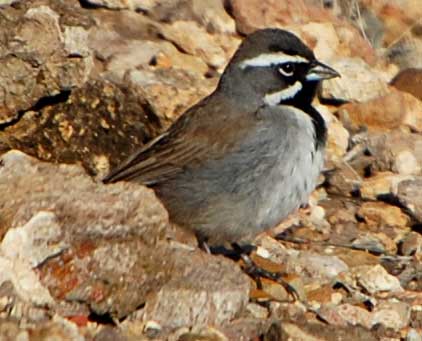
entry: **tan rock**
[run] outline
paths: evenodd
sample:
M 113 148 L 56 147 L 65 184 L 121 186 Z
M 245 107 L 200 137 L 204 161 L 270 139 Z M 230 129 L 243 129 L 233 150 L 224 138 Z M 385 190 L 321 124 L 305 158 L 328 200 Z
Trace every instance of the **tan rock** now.
M 128 73 L 126 78 L 129 83 L 139 86 L 142 90 L 143 94 L 158 114 L 166 119 L 167 124 L 175 120 L 181 114 L 190 107 L 196 103 L 202 98 L 208 95 L 215 89 L 217 82 L 216 78 L 207 79 L 203 78 L 198 78 L 186 71 L 171 68 L 158 70 L 148 67 L 143 69 L 132 70 Z
M 375 200 L 379 195 L 397 194 L 397 190 L 399 183 L 405 180 L 414 178 L 411 176 L 402 175 L 389 172 L 380 172 L 369 178 L 364 179 L 361 185 L 360 191 L 362 198 Z
M 409 94 L 390 88 L 388 93 L 380 97 L 377 97 L 364 102 L 356 103 L 349 103 L 342 106 L 338 113 L 342 122 L 356 130 L 363 126 L 367 127 L 370 132 L 377 131 L 386 131 L 396 129 L 400 129 L 409 130 L 417 132 L 422 132 L 422 102 Z
M 415 232 L 411 231 L 413 232 L 408 233 L 402 240 L 400 244 L 400 250 L 402 254 L 407 256 L 410 255 L 414 254 L 421 255 L 422 253 L 422 237 L 419 233 Z
M 202 76 L 207 72 L 208 66 L 199 57 L 193 56 L 179 52 L 174 45 L 169 42 L 164 41 L 156 42 L 145 40 L 133 40 L 127 42 L 126 46 L 122 46 L 110 57 L 106 67 L 105 77 L 117 80 L 122 80 L 126 73 L 139 67 L 158 64 L 155 60 L 158 57 L 163 59 L 163 55 L 167 57 L 172 67 L 176 69 L 181 69 L 198 76 Z
M 326 106 L 320 105 L 315 105 L 316 109 L 322 114 L 327 125 L 328 131 L 327 143 L 326 148 L 326 160 L 335 164 L 339 163 L 346 152 L 349 144 L 349 133 L 334 115 L 330 111 Z
M 371 266 L 366 266 L 362 266 L 356 267 L 352 270 L 357 278 L 359 284 L 366 289 L 369 293 L 373 294 L 379 292 L 386 291 L 399 292 L 403 291 L 398 278 L 388 273 L 383 266 L 379 265 Z
M 322 97 L 327 98 L 345 101 L 352 101 L 363 102 L 384 95 L 388 94 L 388 87 L 382 75 L 371 67 L 360 58 L 340 58 L 334 61 L 329 65 L 341 74 L 341 77 L 325 81 L 322 88 Z
M 228 58 L 227 58 L 223 49 L 216 42 L 213 35 L 207 33 L 205 29 L 195 22 L 183 21 L 177 21 L 170 24 L 161 26 L 161 32 L 166 39 L 172 42 L 181 49 L 191 55 L 198 56 L 207 64 L 215 68 L 220 68 L 224 66 Z
M 339 57 L 337 55 L 340 43 L 334 24 L 331 22 L 311 22 L 304 25 L 300 25 L 299 29 L 301 33 L 301 36 L 305 36 L 309 42 L 310 39 L 315 42 L 313 50 L 318 59 L 322 61 L 327 63 L 335 57 Z
M 358 213 L 365 221 L 369 226 L 378 227 L 388 226 L 393 227 L 400 227 L 402 228 L 408 226 L 409 222 L 409 217 L 401 211 L 401 209 L 396 206 L 394 206 L 381 202 L 364 202 L 358 211 Z
M 274 281 L 263 278 L 264 279 L 261 279 L 262 286 L 262 290 L 272 298 L 272 299 L 283 302 L 284 301 L 288 301 L 289 297 L 289 294 L 283 285 Z

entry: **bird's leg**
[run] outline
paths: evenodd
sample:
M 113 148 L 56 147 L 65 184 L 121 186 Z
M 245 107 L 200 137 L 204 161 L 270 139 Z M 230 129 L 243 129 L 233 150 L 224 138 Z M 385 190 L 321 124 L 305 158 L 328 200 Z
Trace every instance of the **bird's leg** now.
M 244 269 L 246 273 L 252 277 L 256 282 L 259 289 L 262 289 L 262 284 L 260 279 L 261 277 L 269 279 L 275 281 L 279 283 L 296 299 L 300 297 L 298 293 L 295 288 L 290 285 L 289 283 L 282 279 L 282 273 L 278 272 L 272 272 L 264 269 L 255 264 L 255 263 L 240 245 L 236 243 L 232 243 L 231 245 L 233 249 L 238 253 L 240 257 L 243 261 L 245 265 Z

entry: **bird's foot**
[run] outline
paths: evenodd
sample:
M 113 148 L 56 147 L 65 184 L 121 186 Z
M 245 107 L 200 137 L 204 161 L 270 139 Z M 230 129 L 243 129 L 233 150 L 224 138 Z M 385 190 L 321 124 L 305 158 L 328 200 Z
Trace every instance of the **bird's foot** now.
M 300 296 L 296 289 L 292 286 L 286 281 L 282 278 L 283 274 L 282 272 L 275 272 L 267 270 L 257 265 L 245 251 L 243 248 L 236 243 L 233 243 L 232 246 L 234 250 L 238 253 L 244 264 L 243 270 L 251 277 L 255 280 L 258 289 L 262 289 L 262 285 L 261 278 L 269 279 L 278 283 L 282 285 L 286 290 L 293 298 L 295 300 L 300 300 Z

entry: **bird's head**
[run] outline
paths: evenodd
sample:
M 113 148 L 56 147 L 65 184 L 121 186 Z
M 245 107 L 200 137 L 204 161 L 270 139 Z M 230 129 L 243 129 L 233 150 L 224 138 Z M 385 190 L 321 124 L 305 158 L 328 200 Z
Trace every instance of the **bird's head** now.
M 260 102 L 269 105 L 288 104 L 301 106 L 310 104 L 315 96 L 317 87 L 320 81 L 340 76 L 335 70 L 317 60 L 311 50 L 295 35 L 287 31 L 279 29 L 263 29 L 255 32 L 246 37 L 234 55 L 223 74 L 220 81 L 220 85 L 229 96 L 241 96 L 240 100 Z

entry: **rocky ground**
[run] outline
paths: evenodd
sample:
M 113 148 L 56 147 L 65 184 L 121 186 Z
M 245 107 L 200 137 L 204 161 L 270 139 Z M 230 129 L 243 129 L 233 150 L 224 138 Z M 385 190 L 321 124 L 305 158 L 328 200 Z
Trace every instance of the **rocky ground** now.
M 0 340 L 422 340 L 422 6 L 420 0 L 204 0 L 36 0 L 32 1 L 0 0 Z M 313 48 L 318 58 L 340 71 L 342 78 L 325 82 L 316 105 L 330 126 L 324 174 L 307 207 L 270 232 L 257 237 L 251 257 L 266 270 L 280 271 L 299 297 L 293 298 L 279 282 L 263 279 L 258 283 L 244 273 L 242 262 L 207 254 L 198 249 L 194 238 L 169 223 L 167 212 L 151 190 L 129 182 L 105 186 L 98 180 L 137 148 L 164 130 L 180 113 L 213 90 L 224 67 L 244 35 L 259 28 L 276 26 L 294 31 Z

